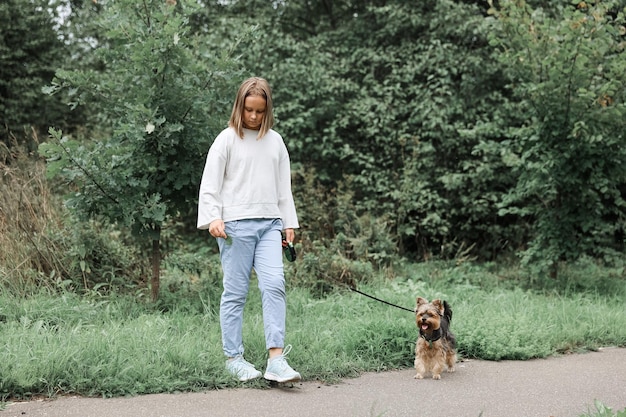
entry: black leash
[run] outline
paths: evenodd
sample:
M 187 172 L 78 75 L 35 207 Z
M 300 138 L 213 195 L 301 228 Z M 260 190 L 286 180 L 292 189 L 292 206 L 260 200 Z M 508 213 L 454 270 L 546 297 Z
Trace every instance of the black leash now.
M 348 288 L 352 291 L 372 299 L 383 303 L 396 308 L 411 312 L 411 313 L 415 313 L 414 309 L 410 309 L 400 306 L 396 305 L 386 301 L 380 299 L 373 296 L 360 291 L 355 288 L 348 286 Z

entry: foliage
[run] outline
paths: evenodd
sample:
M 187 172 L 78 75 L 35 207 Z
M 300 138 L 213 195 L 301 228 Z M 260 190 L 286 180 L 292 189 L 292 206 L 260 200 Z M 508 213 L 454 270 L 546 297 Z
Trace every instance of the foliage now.
M 416 11 L 413 5 L 400 1 L 389 1 L 383 6 L 367 2 L 350 10 L 343 1 L 317 21 L 308 15 L 318 2 L 311 2 L 310 9 L 293 3 L 284 6 L 277 25 L 273 22 L 260 33 L 262 57 L 254 50 L 242 49 L 243 57 L 250 56 L 254 71 L 265 74 L 273 81 L 279 128 L 283 132 L 294 160 L 316 174 L 330 201 L 338 197 L 338 183 L 349 182 L 357 217 L 364 214 L 387 220 L 386 231 L 401 253 L 415 259 L 424 259 L 432 256 L 453 257 L 461 250 L 471 248 L 483 258 L 495 256 L 508 247 L 515 248 L 524 240 L 524 230 L 513 216 L 497 216 L 503 189 L 514 184 L 515 179 L 506 163 L 507 150 L 503 148 L 504 128 L 512 117 L 499 67 L 487 42 L 488 27 L 477 6 L 448 1 L 425 4 Z M 282 25 L 293 29 L 294 25 L 308 26 L 285 33 Z M 336 23 L 312 26 L 315 21 Z
M 237 78 L 245 72 L 267 77 L 274 89 L 278 130 L 284 135 L 292 158 L 294 191 L 302 227 L 298 234 L 300 262 L 288 267 L 293 280 L 326 295 L 337 278 L 344 285 L 380 269 L 388 273 L 401 256 L 411 260 L 454 259 L 460 265 L 472 259 L 506 261 L 521 253 L 524 264 L 510 282 L 523 287 L 539 285 L 565 292 L 568 286 L 597 286 L 593 265 L 620 268 L 624 252 L 624 183 L 624 42 L 623 1 L 549 2 L 543 0 L 486 2 L 476 0 L 427 2 L 418 6 L 402 0 L 250 2 L 152 0 L 144 2 L 70 0 L 71 14 L 55 31 L 64 44 L 64 57 L 46 61 L 72 70 L 60 70 L 49 91 L 65 95 L 84 125 L 67 130 L 60 115 L 50 142 L 42 147 L 51 167 L 70 187 L 69 206 L 87 217 L 112 220 L 125 236 L 129 228 L 150 238 L 160 237 L 157 248 L 203 253 L 212 244 L 195 230 L 195 198 L 202 158 L 216 132 L 224 126 Z M 601 279 L 604 287 L 620 286 L 621 272 Z M 579 268 L 591 277 L 570 277 L 579 260 L 589 263 Z M 1 146 L 0 158 L 12 162 L 11 149 Z M 545 271 L 564 274 L 563 280 L 547 280 Z M 23 64 L 36 73 L 38 64 L 26 59 Z M 51 41 L 48 30 L 37 41 Z M 29 6 L 36 0 L 18 0 Z
M 340 182 L 333 191 L 334 199 L 327 198 L 325 188 L 320 182 L 317 172 L 301 167 L 294 175 L 294 182 L 301 183 L 293 193 L 298 205 L 304 209 L 299 212 L 300 229 L 298 233 L 296 248 L 299 255 L 299 262 L 286 265 L 291 281 L 297 285 L 312 289 L 315 294 L 321 295 L 333 290 L 335 286 L 354 285 L 358 282 L 366 282 L 374 271 L 392 268 L 395 260 L 396 244 L 389 235 L 389 221 L 383 217 L 377 218 L 367 213 L 358 215 L 351 186 L 348 181 Z
M 500 1 L 499 10 L 491 9 L 499 24 L 493 32 L 492 42 L 501 52 L 501 60 L 511 80 L 511 91 L 520 98 L 519 112 L 528 116 L 519 127 L 512 129 L 510 145 L 516 156 L 514 168 L 518 174 L 517 183 L 503 200 L 501 213 L 517 215 L 533 219 L 535 234 L 524 254 L 525 262 L 556 273 L 557 262 L 575 260 L 585 254 L 610 260 L 623 256 L 626 227 L 626 163 L 626 101 L 626 61 L 624 55 L 626 24 L 623 6 L 618 2 L 584 2 L 558 8 L 558 16 L 553 16 L 540 9 L 533 9 L 521 1 Z
M 54 194 L 45 176 L 45 164 L 40 160 L 34 161 L 18 148 L 14 148 L 15 157 L 10 165 L 0 164 L 0 200 L 2 209 L 0 213 L 0 286 L 11 293 L 25 296 L 43 289 L 54 292 L 71 290 L 84 293 L 93 292 L 135 291 L 145 280 L 145 263 L 136 251 L 126 245 L 124 237 L 119 232 L 96 221 L 85 222 L 79 221 L 60 204 L 60 198 Z
M 35 135 L 29 134 L 32 127 L 36 134 L 47 131 L 49 124 L 53 122 L 65 127 L 69 117 L 68 112 L 59 97 L 50 97 L 43 94 L 41 89 L 52 80 L 56 68 L 64 62 L 67 50 L 54 29 L 57 1 L 39 0 L 5 0 L 0 5 L 0 20 L 2 24 L 0 31 L 0 110 L 1 120 L 0 142 L 11 145 L 11 137 L 20 145 L 26 145 L 31 152 L 36 149 Z
M 593 243 L 581 245 L 578 252 L 607 258 L 623 251 L 622 210 L 623 177 L 620 164 L 623 145 L 609 156 L 612 148 L 623 140 L 618 93 L 611 96 L 614 104 L 598 118 L 590 113 L 577 128 L 577 135 L 595 136 L 595 127 L 601 125 L 600 137 L 618 127 L 609 147 L 597 142 L 586 155 L 579 146 L 572 151 L 593 162 L 585 164 L 586 181 L 602 191 L 564 201 L 563 207 L 583 207 L 588 211 L 572 208 L 570 219 L 553 215 L 524 194 L 524 184 L 544 184 L 541 161 L 535 171 L 523 170 L 526 144 L 536 144 L 531 129 L 518 129 L 529 123 L 528 101 L 520 94 L 515 94 L 518 77 L 489 41 L 492 32 L 501 42 L 511 44 L 510 54 L 524 54 L 528 43 L 523 34 L 508 30 L 504 12 L 495 19 L 487 16 L 486 3 L 442 1 L 422 5 L 417 13 L 414 6 L 403 1 L 371 2 L 336 2 L 330 7 L 323 1 L 281 3 L 272 7 L 258 3 L 253 16 L 236 2 L 220 9 L 232 22 L 258 23 L 262 29 L 252 49 L 242 44 L 240 51 L 252 72 L 265 75 L 274 86 L 278 127 L 286 138 L 293 160 L 318 178 L 315 187 L 325 191 L 323 207 L 332 207 L 341 182 L 349 183 L 357 217 L 364 214 L 386 219 L 388 238 L 396 242 L 399 252 L 414 259 L 469 257 L 492 260 L 504 254 L 522 251 L 551 218 L 551 229 L 565 237 L 572 227 L 572 219 L 588 223 L 582 227 Z M 595 52 L 608 60 L 603 70 L 611 89 L 617 91 L 621 80 L 620 62 L 607 46 Z M 574 8 L 534 1 L 531 5 L 565 29 Z M 598 39 L 608 33 L 619 34 L 614 21 L 596 21 L 601 29 L 591 37 Z M 562 54 L 550 55 L 555 63 L 548 68 L 570 65 L 565 50 L 574 43 L 567 42 Z M 547 258 L 552 258 L 553 248 L 545 247 L 537 237 L 527 254 L 546 252 Z M 323 239 L 328 230 L 310 228 L 310 240 Z M 536 107 L 537 114 L 547 114 L 550 93 L 545 89 L 544 108 Z M 592 73 L 580 60 L 581 78 Z M 311 191 L 306 181 L 294 184 L 305 192 Z M 616 7 L 606 15 L 621 19 Z M 621 45 L 619 36 L 611 40 L 616 48 Z M 611 125 L 602 121 L 614 112 Z M 554 158 L 562 152 L 556 147 L 551 154 Z M 564 108 L 569 100 L 561 100 L 558 108 Z
M 164 261 L 165 269 L 163 279 L 163 285 L 166 290 L 159 299 L 157 305 L 160 310 L 165 312 L 174 311 L 187 311 L 191 313 L 201 312 L 215 316 L 219 315 L 219 304 L 222 291 L 222 272 L 220 260 L 218 255 L 192 251 L 188 247 L 169 254 Z
M 53 245 L 46 235 L 48 231 L 57 229 L 62 217 L 61 208 L 49 188 L 44 175 L 45 167 L 41 162 L 37 163 L 30 161 L 25 151 L 20 151 L 21 147 L 17 145 L 12 152 L 15 156 L 9 165 L 0 162 L 0 280 L 4 288 L 11 288 L 14 293 L 23 295 L 34 288 L 50 285 L 47 279 L 54 271 L 60 272 L 65 267 L 57 255 L 63 253 L 66 248 Z
M 134 246 L 128 244 L 129 237 L 124 235 L 107 223 L 95 220 L 87 222 L 77 220 L 70 214 L 62 230 L 48 232 L 50 241 L 58 246 L 67 248 L 60 258 L 61 263 L 67 268 L 64 275 L 54 276 L 57 285 L 68 291 L 84 292 L 119 293 L 135 293 L 139 295 L 141 290 L 146 287 L 149 267 L 148 262 Z
M 108 69 L 99 75 L 92 71 L 60 71 L 51 92 L 66 88 L 74 89 L 74 105 L 87 105 L 97 100 L 105 111 L 103 123 L 110 123 L 110 137 L 105 140 L 78 141 L 62 136 L 60 132 L 52 131 L 53 143 L 42 145 L 42 152 L 49 158 L 51 174 L 63 174 L 67 181 L 76 186 L 78 191 L 71 196 L 70 205 L 83 215 L 101 214 L 112 220 L 131 227 L 139 234 L 155 232 L 167 217 L 188 209 L 195 196 L 198 171 L 213 134 L 223 125 L 227 112 L 225 88 L 231 84 L 231 62 L 228 56 L 219 57 L 206 55 L 201 39 L 187 37 L 185 30 L 186 16 L 174 6 L 144 3 L 140 8 L 135 2 L 116 2 L 107 8 L 100 25 L 107 29 L 109 47 L 96 50 Z
M 99 25 L 106 33 L 106 44 L 94 51 L 105 67 L 102 72 L 86 69 L 57 71 L 57 78 L 48 91 L 71 90 L 73 107 L 95 104 L 102 110 L 101 132 L 90 137 L 75 139 L 64 137 L 60 131 L 51 128 L 51 141 L 41 146 L 41 152 L 48 159 L 50 176 L 60 175 L 73 187 L 67 205 L 83 218 L 98 216 L 132 230 L 135 235 L 149 238 L 153 243 L 153 299 L 158 296 L 159 242 L 163 225 L 169 219 L 188 213 L 197 200 L 197 185 L 205 154 L 213 137 L 223 128 L 230 108 L 230 98 L 236 73 L 235 62 L 226 50 L 220 55 L 211 53 L 204 45 L 202 37 L 189 35 L 188 18 L 195 6 L 152 0 L 140 2 L 127 0 L 106 3 Z

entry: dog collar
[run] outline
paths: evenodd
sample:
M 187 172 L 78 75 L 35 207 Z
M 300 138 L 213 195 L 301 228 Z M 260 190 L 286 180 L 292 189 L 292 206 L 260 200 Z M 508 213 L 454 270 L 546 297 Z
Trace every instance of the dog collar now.
M 440 328 L 435 331 L 434 331 L 429 339 L 424 332 L 420 329 L 420 336 L 425 340 L 431 344 L 436 341 L 440 339 L 442 337 L 442 333 L 441 328 Z

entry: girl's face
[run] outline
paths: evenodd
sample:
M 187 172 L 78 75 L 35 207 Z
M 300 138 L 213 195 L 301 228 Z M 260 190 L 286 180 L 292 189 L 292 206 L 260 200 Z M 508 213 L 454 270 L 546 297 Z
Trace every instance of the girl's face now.
M 266 110 L 266 101 L 263 97 L 259 96 L 247 96 L 244 101 L 243 120 L 243 124 L 245 128 L 253 130 L 259 130 Z

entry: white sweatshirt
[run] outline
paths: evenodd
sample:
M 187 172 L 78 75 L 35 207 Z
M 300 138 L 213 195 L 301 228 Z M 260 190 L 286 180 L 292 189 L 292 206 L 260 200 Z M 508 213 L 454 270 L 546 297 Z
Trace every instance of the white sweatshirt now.
M 240 138 L 234 129 L 229 127 L 225 129 L 217 136 L 208 153 L 199 191 L 198 218 L 197 225 L 198 229 L 208 229 L 211 222 L 219 218 L 226 222 L 236 220 L 260 218 L 281 218 L 285 229 L 299 227 L 295 206 L 291 190 L 291 178 L 289 154 L 282 138 L 276 131 L 270 130 L 264 137 L 257 139 L 258 131 L 244 129 L 244 138 Z

